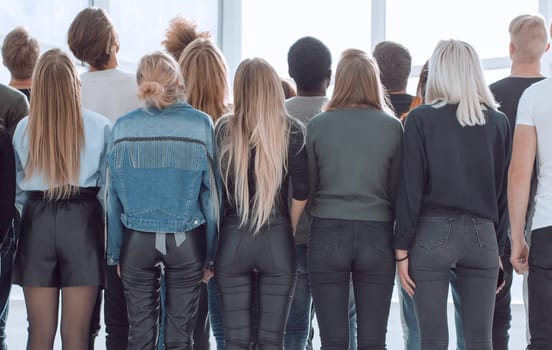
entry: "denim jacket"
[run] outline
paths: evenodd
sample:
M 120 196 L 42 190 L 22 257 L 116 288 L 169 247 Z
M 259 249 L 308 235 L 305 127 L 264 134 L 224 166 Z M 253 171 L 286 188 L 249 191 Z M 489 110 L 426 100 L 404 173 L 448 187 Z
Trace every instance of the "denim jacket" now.
M 193 108 L 189 104 L 178 102 L 162 110 L 141 108 L 134 110 L 118 119 L 113 128 L 112 137 L 108 153 L 107 198 L 107 226 L 108 230 L 107 251 L 107 261 L 110 266 L 118 264 L 123 237 L 124 227 L 145 232 L 182 234 L 204 224 L 206 225 L 207 245 L 207 260 L 212 261 L 216 244 L 220 209 L 221 182 L 215 153 L 213 125 L 209 116 Z M 176 239 L 184 240 L 185 236 Z

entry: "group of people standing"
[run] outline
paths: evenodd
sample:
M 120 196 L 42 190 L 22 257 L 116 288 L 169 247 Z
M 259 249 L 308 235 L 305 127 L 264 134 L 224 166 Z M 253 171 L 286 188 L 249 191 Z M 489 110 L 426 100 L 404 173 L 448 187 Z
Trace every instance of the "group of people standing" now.
M 467 349 L 507 349 L 512 264 L 518 273 L 529 269 L 529 324 L 532 338 L 528 349 L 548 349 L 552 344 L 547 306 L 549 276 L 547 202 L 548 173 L 546 116 L 548 80 L 527 87 L 540 78 L 540 59 L 548 48 L 547 29 L 542 17 L 525 15 L 515 18 L 510 25 L 512 76 L 487 87 L 476 51 L 467 43 L 456 40 L 440 41 L 422 73 L 416 98 L 405 93 L 412 59 L 404 46 L 391 42 L 378 43 L 372 56 L 358 49 L 345 50 L 338 63 L 331 98 L 325 96 L 332 77 L 330 50 L 315 37 L 302 37 L 288 51 L 289 73 L 296 85 L 296 96 L 286 99 L 280 77 L 264 58 L 244 59 L 236 70 L 231 102 L 225 58 L 206 32 L 199 32 L 194 24 L 180 17 L 171 20 L 163 45 L 167 49 L 142 56 L 135 76 L 118 69 L 117 53 L 120 45 L 113 23 L 102 8 L 86 8 L 78 14 L 68 30 L 68 44 L 74 56 L 90 68 L 80 75 L 68 55 L 59 49 L 48 50 L 39 57 L 29 79 L 30 109 L 17 91 L 1 92 L 7 110 L 1 120 L 8 130 L 0 129 L 0 233 L 13 241 L 7 260 L 14 260 L 9 279 L 23 287 L 29 323 L 28 350 L 53 348 L 61 299 L 61 336 L 64 349 L 92 349 L 100 324 L 100 307 L 103 298 L 107 349 L 209 349 L 209 322 L 219 349 L 303 349 L 311 347 L 313 314 L 315 310 L 323 349 L 385 349 L 387 323 L 395 278 L 399 280 L 406 349 L 448 349 L 446 313 L 448 286 L 452 283 L 458 317 L 459 347 Z M 529 189 L 536 156 L 538 171 L 530 257 L 524 236 Z M 2 248 L 2 276 L 6 273 Z M 23 113 L 13 114 L 19 104 Z

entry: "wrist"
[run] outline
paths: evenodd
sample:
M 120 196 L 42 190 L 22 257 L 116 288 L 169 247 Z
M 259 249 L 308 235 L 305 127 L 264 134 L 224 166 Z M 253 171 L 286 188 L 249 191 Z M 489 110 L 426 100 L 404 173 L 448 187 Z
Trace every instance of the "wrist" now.
M 398 262 L 408 259 L 409 253 L 407 250 L 397 249 L 395 251 L 395 260 Z

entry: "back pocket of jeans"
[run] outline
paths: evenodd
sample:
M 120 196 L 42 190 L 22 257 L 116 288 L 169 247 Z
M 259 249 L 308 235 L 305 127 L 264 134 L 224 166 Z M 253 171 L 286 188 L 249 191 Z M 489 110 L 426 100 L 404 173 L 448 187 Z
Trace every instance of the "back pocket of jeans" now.
M 446 247 L 449 239 L 452 223 L 452 219 L 439 217 L 440 218 L 422 217 L 419 222 L 416 234 L 416 246 L 427 250 L 431 250 Z
M 484 248 L 493 251 L 498 251 L 498 246 L 495 227 L 494 223 L 490 220 L 479 218 L 472 218 L 473 225 L 475 233 L 477 237 L 478 243 L 480 248 Z

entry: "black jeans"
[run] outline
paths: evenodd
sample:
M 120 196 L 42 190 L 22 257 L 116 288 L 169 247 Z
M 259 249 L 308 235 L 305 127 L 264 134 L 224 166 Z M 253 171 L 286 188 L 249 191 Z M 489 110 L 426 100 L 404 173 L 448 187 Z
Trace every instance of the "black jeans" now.
M 457 292 L 460 299 L 463 330 L 466 350 L 492 350 L 492 328 L 498 270 L 498 247 L 494 225 L 492 221 L 454 210 L 444 209 L 422 210 L 415 238 L 415 243 L 410 251 L 410 274 L 416 285 L 414 297 L 414 303 L 419 324 L 422 350 L 448 350 L 447 299 L 451 267 L 455 267 Z
M 357 318 L 357 339 L 358 349 L 386 349 L 386 330 L 395 275 L 395 262 L 392 248 L 393 228 L 392 223 L 384 222 L 314 218 L 307 256 L 307 265 L 309 272 L 309 280 L 320 331 L 322 349 L 347 349 L 349 345 L 349 292 L 351 276 L 353 281 Z
M 225 216 L 222 224 L 219 244 L 215 261 L 215 278 L 220 295 L 224 325 L 225 350 L 240 349 L 249 349 L 255 340 L 259 349 L 283 349 L 285 326 L 292 300 L 296 277 L 295 246 L 288 217 L 271 217 L 270 224 L 265 226 L 261 231 L 255 234 L 246 228 L 240 228 L 240 216 Z M 255 278 L 252 271 L 257 271 L 258 294 L 257 313 L 254 321 L 252 315 Z M 254 334 L 254 325 L 258 334 Z
M 160 303 L 161 264 L 164 265 L 166 289 L 166 300 L 165 349 L 193 349 L 193 333 L 195 326 L 201 281 L 203 274 L 203 268 L 206 255 L 206 240 L 204 227 L 200 227 L 186 233 L 186 239 L 180 246 L 176 245 L 174 234 L 166 234 L 166 256 L 159 252 L 155 247 L 156 234 L 152 233 L 126 230 L 123 236 L 120 261 L 123 286 L 127 303 L 129 324 L 129 350 L 142 349 L 156 349 L 158 338 Z
M 550 310 L 552 303 L 552 226 L 543 228 L 532 231 L 529 259 L 528 290 L 529 304 L 528 316 L 531 339 L 530 344 L 526 349 L 533 350 L 552 349 L 552 314 Z
M 510 262 L 511 250 L 509 242 L 501 259 L 503 265 L 505 285 L 501 291 L 496 295 L 492 334 L 493 344 L 493 350 L 508 350 L 509 333 L 511 318 L 511 289 L 513 278 L 513 268 Z
M 106 350 L 126 350 L 128 347 L 128 336 L 129 334 L 128 325 L 127 306 L 124 294 L 123 286 L 121 279 L 118 275 L 116 266 L 107 266 L 106 274 L 107 280 L 107 287 L 104 293 L 104 314 L 106 329 Z

